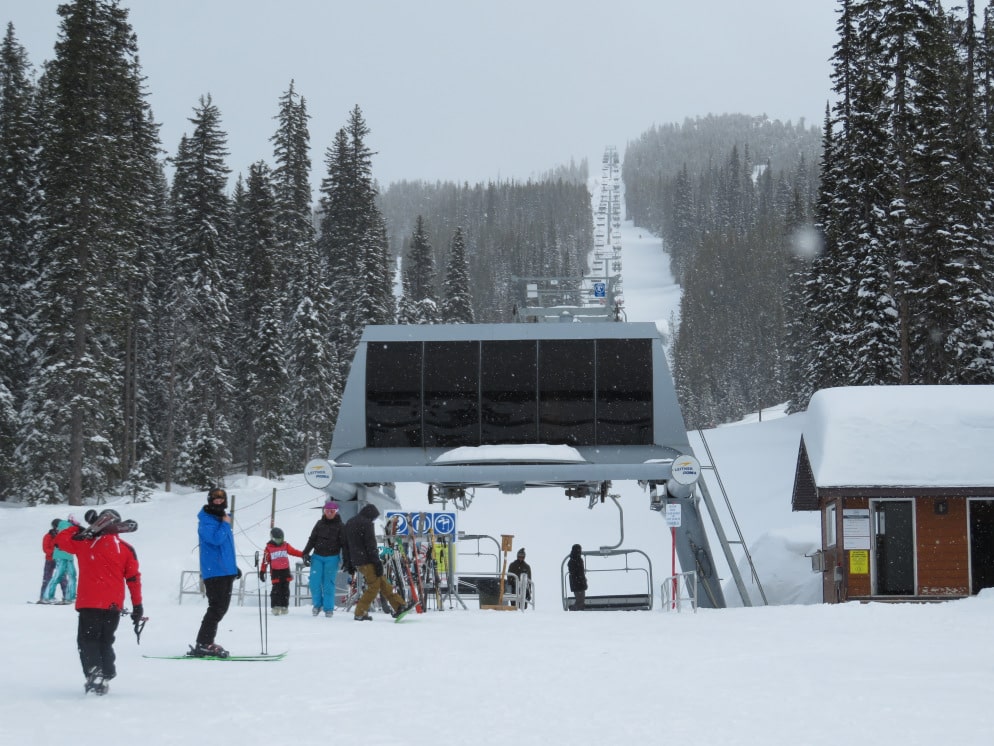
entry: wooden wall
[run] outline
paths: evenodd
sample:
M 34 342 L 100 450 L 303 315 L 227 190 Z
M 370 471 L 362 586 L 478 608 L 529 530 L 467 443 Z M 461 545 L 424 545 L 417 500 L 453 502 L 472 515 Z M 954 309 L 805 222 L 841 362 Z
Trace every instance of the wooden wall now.
M 917 568 L 917 594 L 924 598 L 969 596 L 970 582 L 969 557 L 969 527 L 966 497 L 946 498 L 947 512 L 936 513 L 937 497 L 915 497 L 916 556 Z M 831 548 L 823 548 L 826 569 L 823 575 L 823 600 L 829 604 L 855 598 L 871 598 L 871 574 L 850 574 L 848 551 L 839 551 L 838 544 Z M 870 498 L 849 497 L 838 501 L 836 536 L 842 541 L 842 509 L 869 508 Z M 843 576 L 841 588 L 837 587 L 835 580 L 835 567 L 841 564 Z M 821 515 L 824 522 L 824 502 Z

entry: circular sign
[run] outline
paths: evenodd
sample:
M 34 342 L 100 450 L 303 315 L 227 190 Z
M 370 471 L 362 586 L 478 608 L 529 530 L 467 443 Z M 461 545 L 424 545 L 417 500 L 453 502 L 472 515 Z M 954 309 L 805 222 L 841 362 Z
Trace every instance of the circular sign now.
M 313 459 L 305 466 L 304 477 L 308 485 L 316 489 L 322 489 L 328 486 L 333 480 L 333 470 L 331 465 L 327 460 L 321 459 Z
M 673 461 L 671 468 L 671 478 L 679 484 L 687 486 L 695 484 L 700 477 L 701 473 L 700 465 L 696 458 L 690 455 L 681 455 Z

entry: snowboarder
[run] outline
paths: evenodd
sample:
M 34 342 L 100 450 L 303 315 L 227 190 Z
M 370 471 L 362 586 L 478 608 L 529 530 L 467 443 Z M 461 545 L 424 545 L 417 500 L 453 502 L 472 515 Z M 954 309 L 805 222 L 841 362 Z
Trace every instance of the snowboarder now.
M 54 540 L 59 531 L 60 518 L 52 519 L 51 527 L 44 535 L 42 541 L 42 548 L 45 555 L 45 561 L 43 573 L 43 580 L 41 586 L 38 603 L 51 603 L 45 600 L 45 592 L 56 568 L 56 563 L 53 556 L 55 548 Z M 61 590 L 63 603 L 68 603 L 67 598 L 68 577 L 64 574 L 59 583 Z
M 582 549 L 580 544 L 573 544 L 567 565 L 568 569 L 570 588 L 573 592 L 575 597 L 575 604 L 569 609 L 576 611 L 585 610 L 585 593 L 587 589 L 587 582 L 584 563 L 582 555 Z
M 292 579 L 292 573 L 290 569 L 290 556 L 303 557 L 303 553 L 285 541 L 285 536 L 282 529 L 275 527 L 270 532 L 271 540 L 266 544 L 259 572 L 259 578 L 262 583 L 266 581 L 267 567 L 271 567 L 271 575 L 272 588 L 270 593 L 272 613 L 276 615 L 284 615 L 288 613 L 290 589 L 290 583 Z
M 317 617 L 323 609 L 326 617 L 333 617 L 336 594 L 336 579 L 339 568 L 341 552 L 345 542 L 345 526 L 338 512 L 339 505 L 331 499 L 324 504 L 322 517 L 317 521 L 303 550 L 304 564 L 310 567 L 309 584 L 313 605 L 312 614 Z
M 527 595 L 523 604 L 523 608 L 527 608 L 527 604 L 530 600 L 530 591 L 528 588 L 528 581 L 532 576 L 532 572 L 529 564 L 525 561 L 526 553 L 524 548 L 520 548 L 517 553 L 515 561 L 511 563 L 508 569 L 509 590 L 513 593 L 517 593 L 518 589 L 515 583 L 519 582 L 524 583 Z
M 209 491 L 206 505 L 198 512 L 198 532 L 200 555 L 200 572 L 208 602 L 208 607 L 198 632 L 195 646 L 191 647 L 190 655 L 197 656 L 227 657 L 229 652 L 214 642 L 218 626 L 228 610 L 234 581 L 242 576 L 236 562 L 231 516 L 227 512 L 227 493 L 223 488 L 215 487 Z
M 116 676 L 116 658 L 113 645 L 124 604 L 124 589 L 128 588 L 132 606 L 131 619 L 137 623 L 143 618 L 141 578 L 137 556 L 133 547 L 118 537 L 115 524 L 121 520 L 115 510 L 103 511 L 104 524 L 99 530 L 83 529 L 75 523 L 69 523 L 55 538 L 56 547 L 79 561 L 80 578 L 76 606 L 79 616 L 78 622 L 77 643 L 81 663 L 86 680 L 83 691 L 103 695 L 109 691 L 108 682 Z
M 53 559 L 55 563 L 55 569 L 43 594 L 42 602 L 50 604 L 55 602 L 54 598 L 56 589 L 64 579 L 67 584 L 67 588 L 64 592 L 63 600 L 67 603 L 75 601 L 77 588 L 77 576 L 75 564 L 72 554 L 59 547 L 57 541 L 53 552 Z M 59 520 L 56 529 L 59 534 L 71 526 L 79 527 L 78 522 L 74 519 L 68 520 Z
M 343 546 L 343 558 L 347 572 L 352 576 L 357 571 L 362 575 L 366 583 L 366 587 L 356 606 L 354 617 L 355 621 L 367 621 L 373 619 L 367 612 L 378 594 L 382 594 L 394 609 L 393 618 L 398 618 L 415 606 L 413 601 L 405 603 L 403 599 L 384 576 L 383 566 L 380 559 L 373 522 L 379 515 L 379 511 L 374 504 L 367 504 L 352 518 L 345 525 L 346 542 Z

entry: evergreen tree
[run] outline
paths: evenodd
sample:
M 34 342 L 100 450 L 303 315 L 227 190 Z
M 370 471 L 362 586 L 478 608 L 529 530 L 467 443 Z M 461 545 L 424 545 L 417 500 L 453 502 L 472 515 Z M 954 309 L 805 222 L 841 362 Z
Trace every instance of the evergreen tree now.
M 327 174 L 321 185 L 321 221 L 318 242 L 319 252 L 327 267 L 327 276 L 332 284 L 331 328 L 339 365 L 336 378 L 336 396 L 341 393 L 353 354 L 365 325 L 369 323 L 384 323 L 392 318 L 392 309 L 385 304 L 386 290 L 392 281 L 383 220 L 376 205 L 376 190 L 372 176 L 372 153 L 365 141 L 369 130 L 357 105 L 350 114 L 348 125 L 337 133 L 333 144 L 326 153 Z
M 442 312 L 442 320 L 446 323 L 474 323 L 474 319 L 469 282 L 469 268 L 462 228 L 457 227 L 451 242 L 443 291 Z M 568 253 L 568 258 L 573 255 Z
M 257 440 L 255 445 L 263 476 L 271 478 L 279 477 L 289 472 L 293 464 L 291 452 L 293 438 L 284 345 L 281 302 L 267 304 L 263 307 L 254 336 L 255 340 L 253 367 L 253 387 L 251 392 L 253 431 Z
M 13 25 L 9 23 L 0 51 L 0 193 L 4 194 L 0 206 L 0 322 L 6 326 L 1 353 L 4 363 L 0 371 L 0 383 L 12 394 L 22 391 L 25 384 L 25 361 L 16 348 L 29 308 L 25 285 L 29 277 L 31 252 L 35 239 L 38 206 L 37 135 L 33 86 L 30 81 L 31 67 L 24 49 L 16 40 Z M 4 493 L 3 479 L 0 475 L 0 498 Z
M 433 251 L 425 229 L 423 217 L 419 215 L 411 238 L 403 272 L 403 292 L 398 317 L 400 323 L 411 324 L 425 324 L 438 323 L 441 319 L 435 289 L 436 274 Z
M 261 160 L 250 167 L 246 188 L 235 210 L 237 216 L 236 243 L 240 252 L 237 258 L 238 298 L 236 303 L 239 322 L 235 327 L 238 342 L 234 356 L 236 381 L 233 402 L 237 402 L 239 413 L 233 420 L 238 427 L 236 441 L 245 445 L 243 450 L 234 452 L 234 457 L 245 461 L 248 475 L 255 473 L 255 446 L 261 434 L 258 429 L 260 414 L 256 391 L 259 381 L 258 367 L 262 348 L 272 344 L 258 335 L 271 332 L 269 321 L 281 325 L 284 314 L 286 285 L 278 269 L 279 249 L 275 220 L 276 208 L 270 170 Z M 279 315 L 274 319 L 269 316 L 274 312 Z
M 30 500 L 82 502 L 84 497 L 105 493 L 123 478 L 119 426 L 125 415 L 124 386 L 127 330 L 133 321 L 128 289 L 143 258 L 138 249 L 147 246 L 151 232 L 148 222 L 155 185 L 149 182 L 148 165 L 153 161 L 156 136 L 144 95 L 134 35 L 127 21 L 127 11 L 103 0 L 80 0 L 59 7 L 62 22 L 54 59 L 47 67 L 41 88 L 39 166 L 44 192 L 38 237 L 38 276 L 30 321 L 31 375 L 22 409 L 19 465 L 24 483 L 33 485 Z
M 303 466 L 313 457 L 326 455 L 330 446 L 334 423 L 334 416 L 340 405 L 336 387 L 336 356 L 329 327 L 330 309 L 330 293 L 321 280 L 320 267 L 314 257 L 306 272 L 307 282 L 289 328 L 288 372 L 290 380 L 289 394 L 294 438 L 294 459 L 297 466 Z
M 306 279 L 304 274 L 311 261 L 310 253 L 314 251 L 315 232 L 311 216 L 311 202 L 308 115 L 304 98 L 295 92 L 292 80 L 289 88 L 279 100 L 278 129 L 271 139 L 274 145 L 274 166 L 272 178 L 276 207 L 274 220 L 280 260 L 278 284 L 287 288 L 286 312 L 292 314 L 303 296 Z
M 224 190 L 229 171 L 225 164 L 226 136 L 220 128 L 220 113 L 208 95 L 194 110 L 192 135 L 183 138 L 177 151 L 171 201 L 174 266 L 169 304 L 171 330 L 168 339 L 172 347 L 168 352 L 170 391 L 167 407 L 171 415 L 172 438 L 168 441 L 165 463 L 167 485 L 175 475 L 185 482 L 203 488 L 219 482 L 231 460 L 230 447 L 230 402 L 233 385 L 230 370 L 228 339 L 231 322 L 226 263 L 229 252 L 231 209 Z

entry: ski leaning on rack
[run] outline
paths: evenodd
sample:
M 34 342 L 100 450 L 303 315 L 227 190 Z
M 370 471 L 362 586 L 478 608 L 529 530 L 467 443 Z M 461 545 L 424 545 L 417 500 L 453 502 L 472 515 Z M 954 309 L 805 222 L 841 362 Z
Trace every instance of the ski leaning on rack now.
M 194 656 L 189 654 L 161 656 L 157 655 L 144 655 L 141 657 L 149 659 L 172 660 L 192 660 L 215 661 L 249 662 L 254 661 L 276 661 L 281 660 L 286 656 L 288 651 L 276 654 L 238 655 L 230 655 L 226 657 L 208 656 Z

